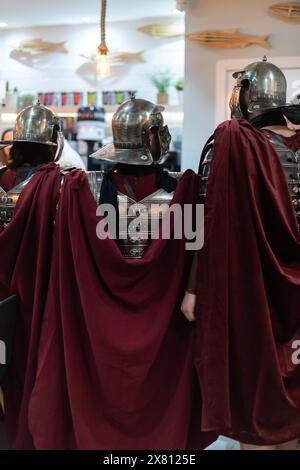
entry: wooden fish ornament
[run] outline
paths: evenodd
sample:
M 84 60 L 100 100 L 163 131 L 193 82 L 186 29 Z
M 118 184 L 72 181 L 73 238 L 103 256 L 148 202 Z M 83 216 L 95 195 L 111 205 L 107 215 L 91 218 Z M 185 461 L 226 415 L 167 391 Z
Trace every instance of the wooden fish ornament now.
M 184 38 L 184 25 L 179 23 L 173 22 L 169 22 L 167 23 L 163 23 L 151 24 L 143 26 L 138 28 L 138 31 L 153 37 L 157 37 L 163 39 L 169 39 Z
M 135 53 L 123 52 L 114 52 L 110 55 L 112 64 L 113 63 L 119 63 L 117 64 L 124 63 L 138 63 L 145 62 L 144 57 L 144 51 L 140 51 Z
M 68 52 L 65 46 L 66 41 L 60 42 L 51 42 L 45 41 L 41 38 L 37 38 L 37 39 L 21 41 L 17 46 L 13 46 L 13 49 L 16 51 L 25 53 L 33 55 L 37 54 L 53 52 L 66 53 Z
M 271 5 L 269 8 L 270 13 L 275 14 L 275 15 L 280 17 L 283 19 L 293 21 L 300 21 L 300 2 L 288 2 L 284 3 L 279 3 Z
M 114 65 L 141 63 L 145 62 L 144 55 L 144 51 L 134 52 L 136 53 L 123 52 L 113 51 L 109 51 L 109 54 L 108 54 L 111 65 Z M 97 61 L 97 55 L 96 53 L 86 54 L 83 53 L 79 55 L 91 62 L 96 63 Z
M 201 45 L 218 48 L 241 48 L 246 47 L 252 45 L 257 45 L 266 48 L 270 48 L 270 45 L 268 41 L 268 35 L 254 36 L 239 34 L 236 29 L 227 29 L 219 31 L 212 31 L 208 30 L 200 32 L 188 34 L 186 35 L 186 39 L 199 42 Z

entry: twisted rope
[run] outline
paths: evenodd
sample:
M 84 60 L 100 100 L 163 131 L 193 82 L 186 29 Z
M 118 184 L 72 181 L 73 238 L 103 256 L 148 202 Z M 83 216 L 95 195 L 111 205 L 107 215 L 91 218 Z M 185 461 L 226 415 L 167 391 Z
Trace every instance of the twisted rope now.
M 101 44 L 107 45 L 105 40 L 106 38 L 106 31 L 105 27 L 106 27 L 105 23 L 107 6 L 107 0 L 102 0 L 101 11 L 100 25 L 101 39 Z

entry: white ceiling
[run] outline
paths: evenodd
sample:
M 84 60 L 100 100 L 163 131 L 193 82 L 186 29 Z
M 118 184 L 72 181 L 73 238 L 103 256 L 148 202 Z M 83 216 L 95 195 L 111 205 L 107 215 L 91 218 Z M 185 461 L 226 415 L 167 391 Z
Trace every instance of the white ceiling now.
M 78 0 L 0 0 L 0 23 L 6 23 L 8 28 L 32 26 L 64 24 L 91 23 L 97 22 L 100 15 L 101 0 L 88 0 L 86 1 Z M 142 18 L 160 17 L 167 16 L 180 16 L 183 14 L 176 11 L 176 0 L 107 0 L 107 21 L 136 20 Z

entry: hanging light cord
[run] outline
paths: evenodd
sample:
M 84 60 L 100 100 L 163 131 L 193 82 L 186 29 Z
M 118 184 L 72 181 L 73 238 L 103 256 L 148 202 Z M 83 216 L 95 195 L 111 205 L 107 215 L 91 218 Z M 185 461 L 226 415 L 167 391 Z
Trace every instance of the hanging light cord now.
M 106 37 L 105 24 L 106 14 L 107 4 L 107 0 L 102 0 L 101 15 L 100 23 L 101 39 L 101 45 L 106 46 Z
M 102 0 L 101 3 L 100 29 L 101 42 L 98 47 L 97 68 L 97 75 L 102 76 L 108 76 L 110 71 L 108 60 L 108 49 L 106 43 L 106 18 L 107 0 Z

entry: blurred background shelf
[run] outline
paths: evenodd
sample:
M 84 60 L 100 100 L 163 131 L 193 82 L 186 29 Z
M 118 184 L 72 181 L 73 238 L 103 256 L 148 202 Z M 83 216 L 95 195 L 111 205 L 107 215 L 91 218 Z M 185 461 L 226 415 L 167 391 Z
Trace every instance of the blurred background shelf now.
M 164 113 L 166 123 L 175 124 L 181 124 L 183 120 L 183 110 L 181 106 L 177 105 L 166 105 Z M 61 117 L 65 118 L 69 117 L 73 118 L 77 118 L 78 106 L 65 106 L 63 107 L 51 107 L 51 109 Z M 16 119 L 17 113 L 11 112 L 6 112 L 4 111 L 0 113 L 0 119 L 3 124 L 13 123 Z M 105 110 L 105 119 L 106 123 L 111 123 L 112 116 L 119 105 L 114 105 L 112 106 L 102 106 Z

